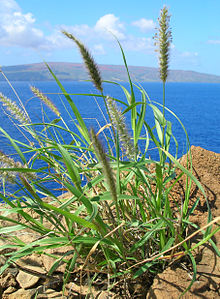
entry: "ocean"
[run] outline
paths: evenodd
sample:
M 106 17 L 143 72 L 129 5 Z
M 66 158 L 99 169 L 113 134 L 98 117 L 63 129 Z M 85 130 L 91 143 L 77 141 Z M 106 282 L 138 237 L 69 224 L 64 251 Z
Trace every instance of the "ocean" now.
M 220 84 L 178 83 L 166 83 L 166 107 L 173 111 L 179 117 L 188 133 L 191 145 L 200 146 L 208 150 L 219 153 L 220 149 L 220 127 L 219 123 L 220 119 Z M 11 82 L 13 86 L 26 108 L 33 122 L 42 122 L 42 110 L 41 101 L 32 94 L 29 86 L 34 86 L 38 88 L 50 98 L 59 110 L 63 118 L 72 130 L 74 126 L 73 121 L 70 116 L 71 110 L 64 96 L 60 94 L 60 90 L 55 82 Z M 83 117 L 87 126 L 92 127 L 98 130 L 100 126 L 106 125 L 103 116 L 100 110 L 105 111 L 103 99 L 84 95 L 71 95 L 72 99 Z M 186 138 L 183 129 L 173 116 L 166 112 L 166 119 L 172 121 L 172 131 L 179 144 L 178 157 L 186 153 Z M 63 82 L 64 87 L 68 93 L 79 94 L 85 94 L 92 93 L 97 94 L 96 90 L 90 82 Z M 12 137 L 25 143 L 25 138 L 13 125 L 1 107 L 0 126 Z M 157 102 L 162 103 L 162 83 L 142 83 L 141 85 L 146 91 L 150 99 Z M 119 99 L 125 100 L 125 95 L 119 86 L 104 83 L 104 94 Z M 17 101 L 17 97 L 7 82 L 0 82 L 0 92 L 11 99 Z M 7 154 L 13 154 L 15 151 L 3 134 L 0 134 L 0 150 Z M 149 106 L 147 107 L 145 120 L 152 126 L 154 125 L 152 112 Z M 48 108 L 44 107 L 47 116 L 44 116 L 45 120 L 57 118 L 55 114 Z M 149 150 L 150 158 L 157 159 L 155 152 L 150 143 Z M 137 101 L 141 101 L 141 95 L 136 87 L 135 92 Z M 70 135 L 61 134 L 66 143 L 70 142 Z M 171 148 L 171 153 L 175 155 L 175 147 L 173 141 Z M 16 191 L 16 185 L 7 187 L 12 191 Z M 49 182 L 46 186 L 52 189 L 55 186 Z M 129 89 L 129 84 L 122 84 Z
M 190 83 L 166 83 L 166 107 L 173 111 L 180 119 L 184 125 L 188 133 L 191 145 L 200 146 L 208 150 L 220 153 L 220 147 L 220 84 Z M 29 86 L 34 86 L 40 89 L 43 93 L 48 93 L 48 97 L 53 101 L 62 114 L 63 118 L 71 125 L 71 120 L 67 112 L 61 102 L 61 97 L 70 112 L 68 104 L 63 96 L 54 94 L 60 93 L 60 89 L 55 82 L 11 82 L 30 115 L 33 122 L 40 122 L 42 115 L 41 110 L 42 108 L 39 100 L 33 96 Z M 71 97 L 85 120 L 88 127 L 97 127 L 97 119 L 101 125 L 105 124 L 104 120 L 96 102 L 93 97 L 75 95 Z M 87 82 L 63 82 L 66 91 L 70 93 L 84 94 L 97 92 L 91 83 Z M 183 155 L 185 148 L 185 136 L 181 127 L 173 117 L 166 112 L 166 118 L 173 123 L 173 132 L 179 144 L 179 155 Z M 162 103 L 162 83 L 141 83 L 142 87 L 146 90 L 150 99 Z M 14 138 L 21 138 L 20 134 L 2 110 L 0 121 L 0 126 L 9 133 Z M 120 99 L 126 99 L 120 87 L 106 83 L 104 86 L 104 94 Z M 17 99 L 7 82 L 0 82 L 0 92 L 11 99 L 17 101 Z M 10 154 L 11 150 L 6 139 L 0 136 L 1 145 L 0 150 Z M 146 121 L 153 126 L 153 118 L 151 109 L 147 106 Z M 103 100 L 99 98 L 96 99 L 102 110 L 105 110 Z M 50 110 L 46 108 L 47 115 L 51 119 L 56 117 Z M 134 90 L 138 101 L 141 101 L 141 96 L 137 89 Z M 125 87 L 129 88 L 128 84 L 123 84 Z

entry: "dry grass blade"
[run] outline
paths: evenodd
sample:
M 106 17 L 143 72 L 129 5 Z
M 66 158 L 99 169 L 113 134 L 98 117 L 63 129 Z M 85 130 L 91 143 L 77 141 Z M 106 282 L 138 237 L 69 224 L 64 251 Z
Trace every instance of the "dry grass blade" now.
M 95 243 L 89 252 L 85 260 L 85 261 L 80 270 L 80 287 L 82 287 L 82 272 L 84 268 L 85 270 L 85 268 L 88 263 L 89 259 L 91 256 L 96 250 L 101 241 L 110 236 L 123 226 L 125 223 L 125 221 L 121 221 L 123 222 L 115 228 L 110 232 L 107 234 L 101 239 Z
M 186 238 L 184 240 L 173 246 L 167 250 L 160 253 L 150 258 L 145 259 L 133 265 L 126 270 L 129 270 L 142 264 L 145 263 L 155 260 L 155 259 L 160 257 L 160 256 L 165 254 L 171 251 L 176 248 L 177 248 L 181 245 L 187 241 L 191 239 L 196 235 L 205 229 L 209 227 L 215 223 L 219 221 L 220 221 L 220 216 L 214 219 L 209 223 L 199 229 Z M 171 255 L 168 257 L 163 257 L 160 259 L 165 259 L 173 257 Z M 181 256 L 185 255 L 185 252 L 180 252 Z M 177 256 L 179 254 L 177 253 L 173 256 Z

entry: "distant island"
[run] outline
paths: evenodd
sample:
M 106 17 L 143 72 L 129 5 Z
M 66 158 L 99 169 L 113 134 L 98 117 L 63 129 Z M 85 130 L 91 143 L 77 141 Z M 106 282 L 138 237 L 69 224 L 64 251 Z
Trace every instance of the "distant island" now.
M 44 63 L 35 63 L 33 64 L 20 65 L 10 66 L 3 66 L 1 69 L 6 75 L 10 81 L 47 81 L 54 80 Z M 89 79 L 87 72 L 83 64 L 76 63 L 58 62 L 51 62 L 47 64 L 49 64 L 53 71 L 56 75 L 61 81 L 83 81 Z M 220 76 L 196 72 L 192 71 L 174 70 L 170 70 L 168 80 L 170 82 L 187 82 L 210 83 L 220 83 Z M 158 69 L 150 67 L 129 66 L 129 70 L 133 81 L 144 82 L 158 82 L 160 81 Z M 126 72 L 125 67 L 120 65 L 98 65 L 102 75 L 103 80 L 111 80 L 124 82 L 128 80 Z M 0 76 L 0 81 L 4 80 L 3 76 Z

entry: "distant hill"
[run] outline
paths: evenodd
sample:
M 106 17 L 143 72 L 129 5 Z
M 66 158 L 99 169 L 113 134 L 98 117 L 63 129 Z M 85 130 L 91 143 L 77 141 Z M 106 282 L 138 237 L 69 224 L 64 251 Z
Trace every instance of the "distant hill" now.
M 6 66 L 2 67 L 3 72 L 4 72 L 10 81 L 47 81 L 54 80 L 46 67 L 44 63 L 34 63 L 36 64 L 31 64 L 11 66 Z M 58 62 L 51 62 L 47 64 L 49 64 L 53 71 L 59 79 L 65 81 L 81 81 L 86 80 L 89 78 L 86 70 L 83 64 L 76 63 Z M 220 76 L 219 76 L 191 71 L 175 70 L 170 70 L 168 80 L 170 82 L 197 82 L 216 83 L 220 83 Z M 158 68 L 144 67 L 134 66 L 130 66 L 129 69 L 132 79 L 132 80 L 140 82 L 160 82 Z M 98 65 L 101 72 L 103 80 L 128 81 L 126 71 L 124 66 L 118 65 Z M 4 80 L 3 76 L 0 76 L 0 81 Z

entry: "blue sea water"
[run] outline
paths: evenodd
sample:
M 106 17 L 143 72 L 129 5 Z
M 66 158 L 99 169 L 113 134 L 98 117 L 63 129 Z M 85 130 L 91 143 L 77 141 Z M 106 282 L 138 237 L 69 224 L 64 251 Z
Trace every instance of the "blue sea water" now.
M 220 127 L 219 123 L 220 119 L 220 84 L 166 83 L 166 107 L 173 111 L 179 117 L 188 133 L 191 145 L 200 146 L 208 150 L 220 153 Z M 71 110 L 64 96 L 60 94 L 60 90 L 55 82 L 11 82 L 13 86 L 26 108 L 33 122 L 42 122 L 42 108 L 40 100 L 34 97 L 29 86 L 35 86 L 48 95 L 61 113 L 71 130 L 75 127 L 69 113 L 71 114 Z M 103 111 L 105 111 L 104 103 L 102 98 L 94 97 L 83 95 L 72 95 L 71 97 L 84 119 L 88 127 L 93 127 L 98 130 L 98 122 L 102 127 L 105 123 L 99 108 Z M 166 119 L 172 121 L 172 131 L 179 144 L 178 157 L 186 153 L 186 139 L 185 134 L 181 126 L 172 115 L 166 112 Z M 85 94 L 92 93 L 97 94 L 96 90 L 90 82 L 63 82 L 64 87 L 68 93 L 77 94 Z M 25 138 L 13 125 L 2 109 L 0 116 L 0 126 L 13 138 L 26 143 Z M 142 86 L 146 91 L 150 99 L 157 102 L 162 103 L 162 84 L 158 83 L 143 83 Z M 125 96 L 121 88 L 115 85 L 106 84 L 104 86 L 104 94 L 119 99 L 125 100 Z M 15 94 L 7 82 L 0 82 L 0 92 L 12 100 L 18 101 Z M 0 150 L 8 154 L 13 154 L 15 151 L 7 139 L 0 132 Z M 149 106 L 147 107 L 146 116 L 146 120 L 150 126 L 154 125 L 153 118 L 153 114 Z M 55 114 L 45 107 L 44 108 L 50 120 L 57 118 Z M 149 150 L 150 158 L 157 159 L 156 150 Z M 141 102 L 141 95 L 137 88 L 135 90 L 136 100 Z M 62 132 L 62 136 L 67 143 L 71 141 L 69 135 Z M 49 183 L 46 186 L 51 189 L 55 188 L 53 184 Z M 16 190 L 16 186 L 8 186 L 12 192 Z M 171 153 L 175 153 L 174 141 L 172 144 Z M 127 88 L 129 89 L 129 84 L 122 84 Z M 65 108 L 61 101 L 65 104 L 67 111 Z M 59 192 L 54 191 L 59 196 Z M 153 146 L 150 144 L 149 149 Z
M 220 117 L 220 84 L 190 83 L 166 83 L 166 107 L 173 111 L 179 117 L 186 129 L 188 133 L 191 145 L 200 146 L 208 150 L 216 152 L 220 152 L 220 127 L 219 123 Z M 62 99 L 70 112 L 70 108 L 64 97 L 55 93 L 60 93 L 60 89 L 55 82 L 11 82 L 14 88 L 23 102 L 33 121 L 41 121 L 42 114 L 41 111 L 42 108 L 39 100 L 35 98 L 30 90 L 31 85 L 35 86 L 45 93 L 49 93 L 48 97 L 52 100 L 61 112 L 64 119 L 71 125 L 71 120 L 60 99 Z M 93 97 L 73 95 L 72 98 L 89 127 L 97 127 L 97 119 L 102 126 L 105 123 L 97 104 Z M 63 84 L 68 93 L 84 94 L 97 92 L 91 83 L 85 82 L 64 82 Z M 185 135 L 181 127 L 171 114 L 166 111 L 166 118 L 173 123 L 173 132 L 179 144 L 179 156 L 185 153 Z M 142 85 L 148 94 L 150 99 L 162 103 L 162 83 L 143 83 Z M 0 126 L 8 132 L 14 138 L 22 138 L 17 130 L 2 110 L 0 120 Z M 120 99 L 125 99 L 122 89 L 117 85 L 104 84 L 104 94 Z M 7 82 L 0 82 L 0 92 L 11 99 L 17 101 L 17 98 Z M 10 153 L 12 149 L 8 145 L 8 141 L 0 136 L 1 145 L 0 150 Z M 152 111 L 147 106 L 146 121 L 153 126 L 153 120 Z M 103 100 L 99 98 L 96 98 L 102 110 L 105 110 Z M 53 119 L 55 116 L 51 111 L 46 108 L 49 118 Z M 138 101 L 141 101 L 141 95 L 136 88 L 135 93 Z M 129 88 L 128 84 L 122 84 L 126 87 Z

